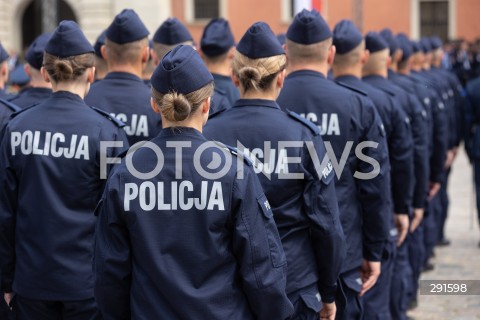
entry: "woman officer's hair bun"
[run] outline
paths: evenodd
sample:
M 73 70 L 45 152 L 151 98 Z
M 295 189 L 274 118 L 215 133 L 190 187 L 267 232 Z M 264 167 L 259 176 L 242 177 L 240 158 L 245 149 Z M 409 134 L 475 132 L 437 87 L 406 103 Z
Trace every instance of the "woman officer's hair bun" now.
M 164 56 L 152 75 L 151 79 L 152 89 L 152 99 L 165 119 L 171 122 L 180 122 L 185 120 L 195 113 L 198 109 L 207 99 L 213 95 L 214 88 L 213 81 L 213 77 L 207 69 L 197 51 L 190 46 L 183 45 L 179 45 L 169 52 Z
M 182 121 L 186 119 L 190 114 L 192 110 L 192 107 L 188 99 L 183 95 L 175 92 L 166 94 L 163 98 L 161 106 L 161 110 L 166 119 L 170 121 Z
M 255 90 L 259 90 L 258 86 L 261 79 L 261 75 L 259 71 L 255 68 L 250 66 L 248 66 L 241 68 L 238 72 L 238 76 L 246 92 L 247 91 L 251 88 L 254 88 Z

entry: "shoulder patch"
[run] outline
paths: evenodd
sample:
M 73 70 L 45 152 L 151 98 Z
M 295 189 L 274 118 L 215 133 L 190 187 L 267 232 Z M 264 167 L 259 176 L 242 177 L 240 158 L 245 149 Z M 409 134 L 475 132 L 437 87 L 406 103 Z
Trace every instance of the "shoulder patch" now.
M 22 110 L 20 107 L 6 100 L 0 98 L 0 103 L 1 103 L 14 112 L 18 112 Z
M 314 135 L 318 135 L 320 134 L 320 130 L 315 124 L 296 113 L 287 109 L 286 111 L 289 117 L 301 123 L 310 129 L 314 134 Z
M 360 94 L 364 96 L 368 96 L 368 93 L 358 88 L 352 86 L 341 81 L 335 81 L 337 84 L 350 90 Z
M 116 118 L 111 116 L 108 112 L 92 106 L 89 107 L 106 118 L 116 125 L 117 127 L 121 128 L 125 126 L 125 123 L 124 123 Z
M 218 141 L 212 141 L 216 144 L 221 148 L 229 152 L 233 155 L 237 157 L 241 157 L 248 166 L 253 167 L 253 161 L 245 154 L 240 151 L 236 148 L 222 143 Z

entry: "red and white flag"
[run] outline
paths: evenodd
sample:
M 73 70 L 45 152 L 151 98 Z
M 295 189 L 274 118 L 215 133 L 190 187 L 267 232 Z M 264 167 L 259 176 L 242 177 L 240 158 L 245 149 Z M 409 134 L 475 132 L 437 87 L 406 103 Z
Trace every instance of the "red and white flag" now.
M 294 0 L 293 4 L 294 14 L 298 13 L 304 9 L 310 10 L 315 9 L 320 12 L 321 12 L 322 8 L 322 0 Z

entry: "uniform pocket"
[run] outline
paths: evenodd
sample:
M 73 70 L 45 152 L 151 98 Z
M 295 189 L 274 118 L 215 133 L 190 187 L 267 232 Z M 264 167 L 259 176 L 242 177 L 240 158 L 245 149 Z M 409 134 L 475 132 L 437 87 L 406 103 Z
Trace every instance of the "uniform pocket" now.
M 264 224 L 266 232 L 272 264 L 274 268 L 280 267 L 286 264 L 286 258 L 281 242 L 278 232 L 276 224 L 273 217 L 273 213 L 269 203 L 265 195 L 264 194 L 257 199 L 257 200 L 263 214 L 264 218 Z

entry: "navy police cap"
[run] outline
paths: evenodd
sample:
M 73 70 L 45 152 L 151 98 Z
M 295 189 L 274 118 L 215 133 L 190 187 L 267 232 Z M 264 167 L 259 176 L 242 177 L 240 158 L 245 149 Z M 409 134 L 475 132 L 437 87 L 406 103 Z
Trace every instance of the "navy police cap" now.
M 284 33 L 280 33 L 276 35 L 277 39 L 282 46 L 285 45 L 286 41 L 286 35 Z
M 381 37 L 379 33 L 375 32 L 368 32 L 365 38 L 366 45 L 366 49 L 370 51 L 370 53 L 373 53 L 381 51 L 385 49 L 388 49 L 389 47 L 388 43 Z
M 333 44 L 336 48 L 336 52 L 339 54 L 345 54 L 351 51 L 357 47 L 363 40 L 363 36 L 353 22 L 349 20 L 341 20 L 335 27 L 333 31 Z
M 45 50 L 46 45 L 50 39 L 53 33 L 43 33 L 35 39 L 29 48 L 26 54 L 25 59 L 29 65 L 38 70 L 40 70 L 43 64 L 43 58 Z
M 270 28 L 269 25 L 264 22 L 256 22 L 248 29 L 239 42 L 236 47 L 237 51 L 251 59 L 256 59 L 285 54 L 285 52 L 278 40 Z
M 193 41 L 193 37 L 185 26 L 176 18 L 169 18 L 161 24 L 157 30 L 154 35 L 153 40 L 156 43 L 167 45 L 174 45 L 189 41 Z
M 228 22 L 222 18 L 218 18 L 210 21 L 208 25 L 205 28 L 200 42 L 200 46 L 203 53 L 208 56 L 213 57 L 218 56 L 224 54 L 230 50 L 235 44 L 234 38 Z
M 425 37 L 424 37 L 420 40 L 420 44 L 422 49 L 424 53 L 427 53 L 431 51 L 432 49 L 429 38 Z
M 402 51 L 403 52 L 401 61 L 405 61 L 409 59 L 411 56 L 413 52 L 412 45 L 407 35 L 403 33 L 401 33 L 396 36 L 396 39 L 399 45 L 399 47 Z
M 169 52 L 164 56 L 152 75 L 151 80 L 151 86 L 161 93 L 164 94 L 174 91 L 185 95 L 195 91 L 205 86 L 214 80 L 198 53 L 193 47 L 186 45 L 179 45 Z
M 150 33 L 135 11 L 131 9 L 123 9 L 115 18 L 106 31 L 106 38 L 118 44 L 124 44 L 140 40 L 146 38 Z
M 332 37 L 332 33 L 329 26 L 323 18 L 318 11 L 314 10 L 310 11 L 304 9 L 294 17 L 293 21 L 289 27 L 286 35 L 287 39 L 299 44 L 308 45 L 320 42 Z
M 0 42 L 0 63 L 2 63 L 9 58 L 9 55 Z
M 50 54 L 62 58 L 67 58 L 65 57 L 75 56 L 87 53 L 94 53 L 94 49 L 81 30 L 76 22 L 69 20 L 63 20 L 58 26 L 45 47 L 45 51 Z
M 438 36 L 434 36 L 430 38 L 431 49 L 436 50 L 442 47 L 443 45 L 442 41 Z
M 384 28 L 380 33 L 381 37 L 388 43 L 391 55 L 392 54 L 393 54 L 399 49 L 400 45 L 398 42 L 398 41 L 389 28 Z
M 98 37 L 93 47 L 94 47 L 95 53 L 98 57 L 103 58 L 101 52 L 101 48 L 104 44 L 105 46 L 106 34 L 106 30 L 104 30 Z
M 411 41 L 412 51 L 412 53 L 417 53 L 422 51 L 422 47 L 418 41 Z

